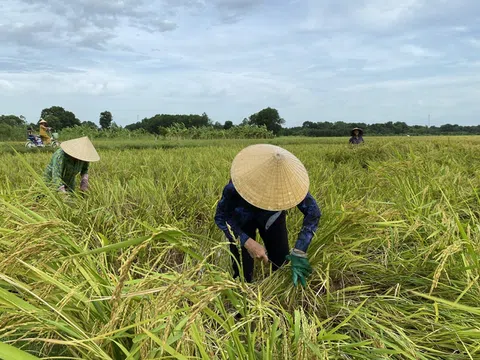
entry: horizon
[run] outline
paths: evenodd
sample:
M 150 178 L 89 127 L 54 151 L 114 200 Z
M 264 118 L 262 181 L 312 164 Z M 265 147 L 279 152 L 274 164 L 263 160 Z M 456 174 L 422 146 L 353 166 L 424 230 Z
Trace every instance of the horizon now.
M 159 114 L 207 114 L 215 122 L 231 121 L 235 124 L 266 107 L 275 107 L 286 121 L 285 127 L 301 126 L 304 121 L 323 122 L 369 123 L 404 122 L 409 125 L 436 126 L 447 124 L 470 126 L 478 124 L 480 110 L 480 3 L 470 0 L 449 3 L 443 0 L 404 0 L 395 2 L 384 0 L 327 0 L 320 3 L 313 0 L 170 0 L 140 1 L 50 0 L 14 0 L 4 5 L 4 22 L 0 24 L 0 105 L 3 114 L 24 115 L 29 123 L 38 121 L 42 109 L 58 105 L 72 112 L 82 121 L 98 122 L 101 111 L 110 111 L 117 125 L 125 126 Z

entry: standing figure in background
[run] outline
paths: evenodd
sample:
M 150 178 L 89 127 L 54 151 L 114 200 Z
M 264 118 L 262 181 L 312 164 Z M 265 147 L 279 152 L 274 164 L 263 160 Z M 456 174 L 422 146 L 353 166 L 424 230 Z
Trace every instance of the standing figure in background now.
M 309 191 L 309 179 L 307 171 L 299 159 L 283 148 L 267 144 L 257 144 L 243 149 L 234 159 L 230 170 L 231 180 L 223 190 L 222 197 L 217 206 L 215 221 L 217 225 L 225 234 L 231 243 L 232 263 L 235 279 L 241 272 L 239 264 L 243 264 L 243 274 L 246 281 L 251 283 L 253 276 L 254 260 L 261 260 L 266 263 L 271 262 L 273 272 L 290 260 L 292 272 L 292 281 L 296 287 L 298 282 L 306 287 L 306 279 L 312 271 L 306 252 L 317 228 L 321 214 L 318 205 Z M 303 225 L 293 249 L 290 252 L 286 222 L 286 210 L 296 206 L 304 214 Z M 255 241 L 257 229 L 262 239 L 265 247 Z M 242 249 L 240 254 L 237 245 Z
M 51 143 L 50 137 L 47 132 L 48 131 L 50 130 L 47 123 L 44 119 L 40 119 L 39 123 L 40 127 L 39 135 L 44 145 L 47 145 Z
M 363 130 L 360 128 L 354 128 L 351 132 L 351 138 L 349 139 L 349 143 L 352 144 L 359 144 L 364 143 L 363 136 Z
M 90 162 L 100 161 L 100 158 L 95 148 L 87 136 L 67 141 L 61 143 L 60 148 L 53 155 L 50 162 L 45 170 L 44 175 L 45 182 L 60 192 L 74 191 L 75 187 L 75 178 L 78 173 L 81 177 L 80 190 L 85 192 L 88 188 L 89 177 L 88 172 Z

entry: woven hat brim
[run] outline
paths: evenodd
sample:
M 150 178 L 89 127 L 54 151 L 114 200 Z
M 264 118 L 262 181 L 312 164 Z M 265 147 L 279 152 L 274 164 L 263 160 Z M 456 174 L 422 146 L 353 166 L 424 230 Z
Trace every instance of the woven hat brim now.
M 309 186 L 309 180 L 308 173 L 301 161 L 288 151 L 280 147 L 268 144 L 260 144 L 247 147 L 237 154 L 232 163 L 231 172 L 232 182 L 240 196 L 249 203 L 261 209 L 275 211 L 287 210 L 297 205 L 304 200 L 308 192 Z
M 363 135 L 363 129 L 359 128 L 354 128 L 353 130 L 352 128 L 351 135 L 352 136 L 354 135 L 354 131 L 357 130 L 359 131 L 360 135 Z
M 65 153 L 72 157 L 82 161 L 89 162 L 95 162 L 100 160 L 100 157 L 97 152 L 95 148 L 91 142 L 87 137 L 83 137 L 62 142 L 60 146 Z

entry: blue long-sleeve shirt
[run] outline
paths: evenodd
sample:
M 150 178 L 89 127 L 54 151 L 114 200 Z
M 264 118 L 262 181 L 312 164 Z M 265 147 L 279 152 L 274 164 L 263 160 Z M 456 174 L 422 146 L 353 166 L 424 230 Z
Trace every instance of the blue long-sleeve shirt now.
M 234 241 L 228 226 L 232 229 L 234 237 L 239 238 L 242 247 L 249 238 L 247 234 L 242 231 L 242 226 L 248 222 L 254 220 L 263 226 L 267 226 L 269 221 L 278 212 L 260 209 L 252 205 L 242 198 L 236 190 L 231 180 L 225 187 L 223 191 L 222 197 L 217 206 L 215 218 L 215 223 L 225 234 L 230 241 Z M 295 245 L 295 248 L 303 251 L 307 250 L 309 245 L 318 226 L 319 220 L 321 216 L 321 212 L 315 200 L 309 192 L 305 198 L 297 207 L 304 215 L 303 225 Z

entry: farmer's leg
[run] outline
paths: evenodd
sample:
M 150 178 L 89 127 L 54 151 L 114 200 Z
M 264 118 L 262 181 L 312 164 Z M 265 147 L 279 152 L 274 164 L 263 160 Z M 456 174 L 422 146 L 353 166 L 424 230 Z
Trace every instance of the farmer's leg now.
M 263 227 L 259 229 L 260 234 L 264 242 L 268 255 L 269 260 L 272 262 L 272 270 L 275 271 L 286 262 L 285 258 L 289 253 L 288 234 L 286 224 L 286 213 L 282 212 L 281 214 L 267 230 Z
M 239 276 L 239 265 L 243 265 L 243 274 L 246 282 L 252 282 L 253 279 L 254 261 L 248 252 L 244 247 L 241 247 L 242 253 L 242 257 L 240 260 L 239 252 L 238 248 L 240 245 L 236 243 L 230 243 L 230 251 L 233 255 L 232 260 L 233 273 L 233 277 L 236 278 Z M 242 227 L 242 229 L 247 235 L 253 239 L 255 239 L 256 235 L 256 226 L 254 222 L 249 222 Z

